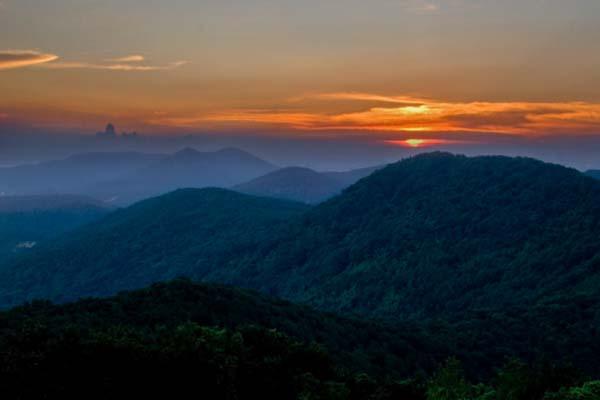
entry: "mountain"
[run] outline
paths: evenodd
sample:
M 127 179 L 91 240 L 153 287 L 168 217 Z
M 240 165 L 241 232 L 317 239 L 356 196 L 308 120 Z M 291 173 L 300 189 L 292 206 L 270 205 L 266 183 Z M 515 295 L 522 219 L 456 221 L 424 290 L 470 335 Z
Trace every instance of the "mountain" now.
M 180 188 L 229 187 L 265 174 L 276 169 L 275 166 L 244 151 L 233 148 L 227 148 L 213 152 L 201 152 L 191 148 L 187 148 L 165 157 L 123 178 L 105 182 L 95 188 L 105 198 L 114 198 L 120 204 L 130 204 L 136 201 L 166 193 Z
M 597 292 L 600 252 L 600 183 L 574 170 L 525 158 L 455 156 L 443 153 L 433 153 L 410 158 L 382 169 L 347 189 L 340 195 L 314 208 L 279 238 L 276 245 L 257 255 L 253 261 L 213 273 L 207 278 L 256 288 L 278 296 L 312 304 L 322 309 L 390 318 L 452 315 L 482 308 L 500 309 L 514 305 L 531 305 L 545 296 L 580 291 Z
M 89 399 L 156 398 L 185 398 L 194 393 L 209 399 L 255 399 L 292 400 L 302 398 L 331 398 L 333 393 L 346 394 L 366 391 L 348 386 L 352 381 L 331 358 L 322 346 L 312 343 L 301 342 L 271 328 L 278 325 L 305 336 L 324 334 L 333 339 L 341 332 L 353 327 L 354 338 L 362 341 L 360 334 L 378 333 L 376 329 L 350 321 L 345 321 L 252 294 L 225 288 L 193 286 L 183 282 L 175 282 L 105 300 L 87 300 L 59 307 L 39 302 L 0 314 L 0 379 L 4 395 L 9 398 L 30 399 L 80 399 L 83 393 Z M 397 339 L 397 344 L 410 348 L 410 343 Z M 262 325 L 243 326 L 245 321 L 254 322 Z
M 326 199 L 340 192 L 346 186 L 339 181 L 307 168 L 293 167 L 287 167 L 260 177 L 246 183 L 235 186 L 233 189 L 240 192 L 254 195 L 272 197 L 293 200 L 308 203 L 317 203 Z
M 222 190 L 180 191 L 116 212 L 99 223 L 78 232 L 77 237 L 57 241 L 53 248 L 42 248 L 0 270 L 0 304 L 11 305 L 33 297 L 65 300 L 87 295 L 103 295 L 182 275 L 195 279 L 220 282 L 248 287 L 298 302 L 307 303 L 324 310 L 391 319 L 459 316 L 480 309 L 500 310 L 515 306 L 531 307 L 552 296 L 596 295 L 600 278 L 600 183 L 574 170 L 525 158 L 454 156 L 441 152 L 412 157 L 377 171 L 330 200 L 308 209 L 298 204 L 253 197 Z
M 104 299 L 86 299 L 63 305 L 54 305 L 46 301 L 37 301 L 0 313 L 0 380 L 4 394 L 10 398 L 45 398 L 76 399 L 93 387 L 86 398 L 184 397 L 199 390 L 206 398 L 267 399 L 397 399 L 418 400 L 441 398 L 495 399 L 506 393 L 519 400 L 541 400 L 559 390 L 573 392 L 573 398 L 558 394 L 550 399 L 586 398 L 589 388 L 598 382 L 583 383 L 587 377 L 573 367 L 564 365 L 551 351 L 557 347 L 593 376 L 599 376 L 598 343 L 590 338 L 595 329 L 591 323 L 570 324 L 582 316 L 598 315 L 598 301 L 580 299 L 574 309 L 561 307 L 560 301 L 525 313 L 484 315 L 479 313 L 458 326 L 440 322 L 391 324 L 339 317 L 249 291 L 222 286 L 194 284 L 186 280 L 176 280 Z M 474 391 L 472 396 L 432 397 L 431 392 L 454 393 L 458 390 Z M 543 350 L 544 363 L 535 362 L 536 350 Z M 455 356 L 435 373 L 436 366 L 451 355 Z M 466 377 L 486 382 L 471 386 Z M 525 362 L 506 357 L 521 356 Z
M 333 172 L 322 172 L 321 174 L 342 183 L 346 187 L 351 185 L 355 183 L 361 179 L 366 177 L 370 175 L 376 171 L 385 167 L 386 166 L 376 166 L 374 167 L 370 167 L 351 170 L 347 171 Z
M 234 190 L 249 194 L 286 199 L 308 203 L 318 203 L 339 194 L 342 190 L 376 170 L 375 168 L 368 168 L 343 172 L 317 172 L 308 168 L 296 167 L 288 167 L 275 171 L 242 184 L 233 187 Z
M 200 152 L 190 147 L 172 154 L 149 154 L 129 152 L 79 154 L 60 160 L 0 169 L 0 194 L 15 195 L 26 195 L 68 193 L 91 196 L 121 206 L 178 189 L 192 187 L 229 187 L 255 178 L 275 170 L 277 167 L 246 152 L 232 147 L 213 152 Z
M 600 180 L 600 170 L 588 170 L 584 172 L 586 173 L 585 174 L 595 179 L 596 179 Z
M 0 168 L 0 193 L 14 195 L 60 193 L 86 194 L 91 195 L 90 187 L 94 187 L 94 183 L 116 179 L 137 170 L 161 159 L 164 155 L 127 152 L 104 153 L 91 153 L 77 154 L 64 159 L 6 168 Z
M 100 211 L 108 209 L 109 205 L 90 197 L 77 195 L 24 195 L 22 196 L 0 196 L 0 214 L 13 213 L 19 213 L 38 212 L 54 210 L 68 210 L 77 211 L 96 210 Z
M 29 251 L 40 244 L 52 238 L 98 219 L 111 211 L 107 205 L 92 198 L 70 195 L 39 195 L 37 196 L 0 196 L 0 262 L 18 254 Z
M 300 203 L 250 196 L 221 189 L 183 189 L 158 197 L 143 201 L 125 209 L 118 210 L 98 221 L 50 243 L 0 269 L 1 304 L 18 303 L 25 299 L 46 298 L 62 301 L 90 295 L 108 295 L 124 289 L 139 288 L 151 283 L 183 276 L 199 278 L 215 268 L 225 268 L 232 257 L 239 257 L 271 242 L 277 237 L 277 232 L 282 224 L 306 211 L 308 207 Z
M 86 299 L 62 305 L 53 305 L 47 302 L 35 302 L 11 310 L 0 312 L 0 339 L 8 328 L 13 329 L 27 318 L 38 321 L 51 331 L 70 326 L 83 326 L 105 329 L 116 326 L 140 329 L 172 328 L 184 323 L 193 323 L 203 326 L 232 329 L 252 325 L 268 329 L 275 329 L 305 343 L 316 342 L 335 352 L 346 367 L 358 372 L 369 372 L 383 375 L 388 373 L 379 366 L 370 362 L 365 355 L 372 351 L 385 351 L 396 375 L 407 375 L 419 370 L 431 370 L 450 353 L 449 348 L 436 342 L 409 324 L 392 326 L 377 322 L 341 317 L 317 311 L 308 307 L 294 304 L 251 291 L 218 285 L 196 284 L 184 279 L 178 279 L 135 291 L 123 292 L 116 296 L 102 299 Z M 405 362 L 409 358 L 415 362 L 409 367 Z

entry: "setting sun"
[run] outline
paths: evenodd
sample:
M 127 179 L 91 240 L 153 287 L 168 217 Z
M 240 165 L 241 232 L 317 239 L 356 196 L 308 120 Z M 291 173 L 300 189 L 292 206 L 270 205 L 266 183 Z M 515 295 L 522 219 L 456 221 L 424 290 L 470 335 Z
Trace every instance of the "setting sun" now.
M 420 147 L 426 143 L 426 140 L 422 139 L 408 139 L 404 141 L 408 146 L 416 148 Z

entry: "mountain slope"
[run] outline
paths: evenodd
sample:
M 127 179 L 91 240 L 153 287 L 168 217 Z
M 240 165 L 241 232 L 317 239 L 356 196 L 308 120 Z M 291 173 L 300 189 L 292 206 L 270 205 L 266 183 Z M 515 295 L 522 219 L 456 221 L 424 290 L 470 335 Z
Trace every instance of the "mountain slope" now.
M 98 338 L 124 335 L 129 341 L 141 336 L 149 339 L 190 325 L 246 332 L 249 326 L 281 332 L 303 343 L 317 343 L 325 347 L 340 368 L 354 372 L 366 372 L 377 377 L 405 378 L 423 372 L 429 373 L 448 356 L 459 356 L 470 376 L 487 380 L 496 369 L 502 367 L 508 357 L 517 357 L 530 363 L 542 356 L 548 361 L 571 363 L 596 377 L 600 371 L 600 361 L 596 356 L 600 350 L 600 343 L 589 339 L 596 335 L 600 308 L 598 298 L 556 299 L 527 310 L 514 308 L 492 313 L 476 312 L 457 322 L 432 321 L 389 323 L 342 317 L 287 302 L 255 292 L 217 285 L 195 284 L 187 280 L 177 280 L 103 299 L 87 299 L 61 305 L 38 301 L 0 313 L 0 357 L 10 353 L 26 356 L 26 345 L 31 341 L 38 361 L 42 342 L 68 341 L 58 357 L 62 359 L 78 344 Z M 11 342 L 20 346 L 6 351 Z M 143 342 L 144 349 L 151 350 L 153 346 Z M 73 342 L 73 332 L 77 332 L 78 342 Z M 31 368 L 33 363 L 27 361 L 26 368 Z
M 258 246 L 272 243 L 279 226 L 307 209 L 306 205 L 280 200 L 254 197 L 220 189 L 184 189 L 141 202 L 129 208 L 116 211 L 96 223 L 46 245 L 6 266 L 0 272 L 1 304 L 14 304 L 30 298 L 46 298 L 62 301 L 90 295 L 108 295 L 124 289 L 139 288 L 153 282 L 184 276 L 199 278 L 214 268 L 226 268 L 231 257 L 241 257 Z
M 588 170 L 584 173 L 587 175 L 595 179 L 599 179 L 600 181 L 600 170 Z
M 107 294 L 180 275 L 248 287 L 327 310 L 388 318 L 459 315 L 482 308 L 499 309 L 515 306 L 529 307 L 548 296 L 585 292 L 595 296 L 600 278 L 600 184 L 577 171 L 525 158 L 487 157 L 470 158 L 436 153 L 411 158 L 384 168 L 345 190 L 342 194 L 311 209 L 301 216 L 302 206 L 222 191 L 178 192 L 122 210 L 96 227 L 82 230 L 78 239 L 58 242 L 53 249 L 38 249 L 32 257 L 7 266 L 0 274 L 0 304 L 9 305 L 34 296 L 63 300 L 91 294 Z M 286 210 L 273 219 L 269 214 L 277 203 Z M 191 200 L 190 193 L 196 193 L 205 200 Z
M 308 307 L 294 304 L 251 291 L 215 285 L 195 284 L 185 280 L 177 280 L 166 283 L 155 284 L 145 289 L 121 293 L 117 296 L 103 299 L 87 299 L 61 305 L 52 305 L 46 302 L 37 302 L 0 313 L 0 339 L 8 329 L 13 330 L 27 319 L 34 320 L 53 332 L 69 326 L 81 326 L 105 329 L 116 326 L 140 329 L 172 328 L 185 323 L 194 323 L 202 326 L 221 327 L 232 329 L 252 325 L 268 329 L 275 329 L 306 343 L 316 342 L 327 346 L 347 367 L 357 371 L 366 371 L 399 376 L 411 374 L 418 370 L 430 370 L 451 351 L 449 347 L 438 343 L 410 325 L 389 326 L 376 322 L 345 318 L 316 311 Z M 386 353 L 391 371 L 386 371 L 368 359 L 367 354 L 382 351 Z
M 384 166 L 377 166 L 373 167 L 370 167 L 351 170 L 347 171 L 331 172 L 322 172 L 321 174 L 340 182 L 346 187 L 351 185 L 355 183 L 361 179 L 366 177 L 378 170 L 384 168 Z
M 37 196 L 0 196 L 0 263 L 9 258 L 30 251 L 35 247 L 46 241 L 100 218 L 110 211 L 107 205 L 94 199 L 80 196 L 64 195 L 41 195 Z
M 275 166 L 244 151 L 233 148 L 228 148 L 213 152 L 201 152 L 191 148 L 185 149 L 163 158 L 123 178 L 105 182 L 95 189 L 107 198 L 115 198 L 118 203 L 126 205 L 147 198 L 183 188 L 223 187 L 229 187 L 265 174 L 275 170 Z
M 341 172 L 317 172 L 308 168 L 296 167 L 288 167 L 275 171 L 242 184 L 233 187 L 234 190 L 244 193 L 262 196 L 279 198 L 309 203 L 319 203 L 338 194 L 345 188 L 374 172 L 378 167 L 360 169 Z
M 254 195 L 279 198 L 304 202 L 307 203 L 317 203 L 330 197 L 338 193 L 347 185 L 337 180 L 307 168 L 295 167 L 289 167 L 278 170 L 245 183 L 235 186 L 233 189 L 240 192 Z
M 109 208 L 107 204 L 90 197 L 75 195 L 25 195 L 23 196 L 0 196 L 0 213 L 25 213 L 38 211 L 61 210 L 105 210 Z
M 389 317 L 429 315 L 445 315 L 483 307 L 533 304 L 540 296 L 577 289 L 597 275 L 600 262 L 600 184 L 577 171 L 524 158 L 489 157 L 470 158 L 437 153 L 419 156 L 388 166 L 346 190 L 343 194 L 314 208 L 267 252 L 238 268 L 218 271 L 209 278 L 256 288 L 298 301 L 308 302 L 323 309 Z

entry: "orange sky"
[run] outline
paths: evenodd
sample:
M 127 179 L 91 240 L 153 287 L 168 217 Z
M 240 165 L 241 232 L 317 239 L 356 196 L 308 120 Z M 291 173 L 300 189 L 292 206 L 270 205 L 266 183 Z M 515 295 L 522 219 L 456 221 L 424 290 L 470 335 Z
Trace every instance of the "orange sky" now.
M 354 132 L 384 132 L 417 140 L 444 140 L 444 133 L 461 133 L 466 141 L 473 132 L 526 135 L 600 134 L 600 2 L 593 0 L 505 0 L 374 0 L 370 2 L 329 0 L 297 2 L 289 0 L 204 1 L 176 0 L 168 3 L 157 0 L 107 0 L 99 2 L 0 0 L 0 122 L 16 121 L 42 128 L 68 128 L 92 133 L 110 120 L 124 129 L 155 133 L 187 131 L 259 131 L 271 134 L 325 134 L 350 135 Z

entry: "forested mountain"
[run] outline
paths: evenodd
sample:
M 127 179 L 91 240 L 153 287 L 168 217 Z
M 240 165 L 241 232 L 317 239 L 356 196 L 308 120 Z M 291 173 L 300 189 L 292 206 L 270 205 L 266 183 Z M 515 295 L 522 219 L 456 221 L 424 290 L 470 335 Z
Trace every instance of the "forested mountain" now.
M 100 218 L 108 213 L 111 209 L 105 204 L 92 198 L 69 195 L 40 195 L 38 196 L 0 196 L 0 262 L 29 251 L 48 240 Z
M 209 278 L 252 287 L 298 301 L 307 302 L 323 309 L 384 317 L 441 316 L 481 308 L 532 304 L 541 297 L 565 291 L 596 290 L 591 282 L 596 282 L 600 257 L 600 185 L 592 179 L 574 170 L 525 158 L 488 157 L 471 158 L 441 153 L 433 153 L 414 157 L 386 167 L 347 189 L 340 195 L 314 208 L 282 235 L 275 245 L 258 253 L 251 262 L 240 262 L 236 268 L 215 271 Z
M 598 382 L 584 382 L 586 375 L 565 364 L 541 360 L 524 363 L 508 356 L 514 355 L 510 347 L 538 339 L 542 341 L 526 348 L 526 356 L 533 356 L 535 349 L 552 341 L 557 328 L 547 330 L 544 337 L 536 337 L 540 330 L 531 330 L 529 338 L 507 329 L 496 336 L 497 341 L 487 341 L 489 324 L 482 323 L 482 315 L 459 327 L 440 324 L 387 324 L 337 317 L 255 293 L 233 288 L 192 284 L 188 281 L 179 280 L 106 299 L 88 299 L 60 306 L 40 301 L 0 313 L 0 389 L 9 398 L 80 398 L 84 392 L 87 398 L 162 397 L 183 396 L 199 390 L 207 398 L 323 399 L 356 400 L 381 399 L 431 400 L 454 399 L 503 399 L 526 400 L 559 399 L 595 399 Z M 576 354 L 596 352 L 595 348 L 577 349 L 579 335 L 587 332 L 573 331 L 574 336 L 562 335 L 562 350 L 576 349 Z M 451 355 L 456 355 L 435 373 L 436 366 Z M 598 367 L 598 358 L 588 357 L 591 362 L 587 367 Z M 525 316 L 535 325 L 535 312 Z M 523 319 L 516 323 L 521 329 L 528 328 Z M 473 385 L 466 378 L 487 382 Z M 510 323 L 515 320 L 502 316 Z
M 32 298 L 46 298 L 56 300 L 74 299 L 80 296 L 113 294 L 119 290 L 142 287 L 150 283 L 182 276 L 200 278 L 215 269 L 226 268 L 229 262 L 252 252 L 258 247 L 267 245 L 275 240 L 280 226 L 307 209 L 307 205 L 281 200 L 255 197 L 221 189 L 182 189 L 163 196 L 143 201 L 131 207 L 113 212 L 104 219 L 43 246 L 38 250 L 7 265 L 0 271 L 1 303 L 5 305 Z
M 483 308 L 499 309 L 511 306 L 532 306 L 545 296 L 597 291 L 600 238 L 600 184 L 577 171 L 524 158 L 488 157 L 472 158 L 436 153 L 411 158 L 384 168 L 345 190 L 342 194 L 305 212 L 302 206 L 222 191 L 180 191 L 118 212 L 93 227 L 81 230 L 76 238 L 60 241 L 2 269 L 0 291 L 5 306 L 36 296 L 62 300 L 90 294 L 107 294 L 180 275 L 250 287 L 296 301 L 306 302 L 326 310 L 389 318 L 449 316 Z M 284 206 L 285 212 L 278 212 L 277 225 L 270 218 L 274 203 Z
M 279 198 L 309 203 L 318 203 L 338 194 L 345 188 L 373 172 L 376 168 L 369 168 L 339 172 L 318 172 L 308 168 L 296 167 L 287 167 L 270 173 L 234 187 L 233 189 L 240 192 L 254 195 Z

